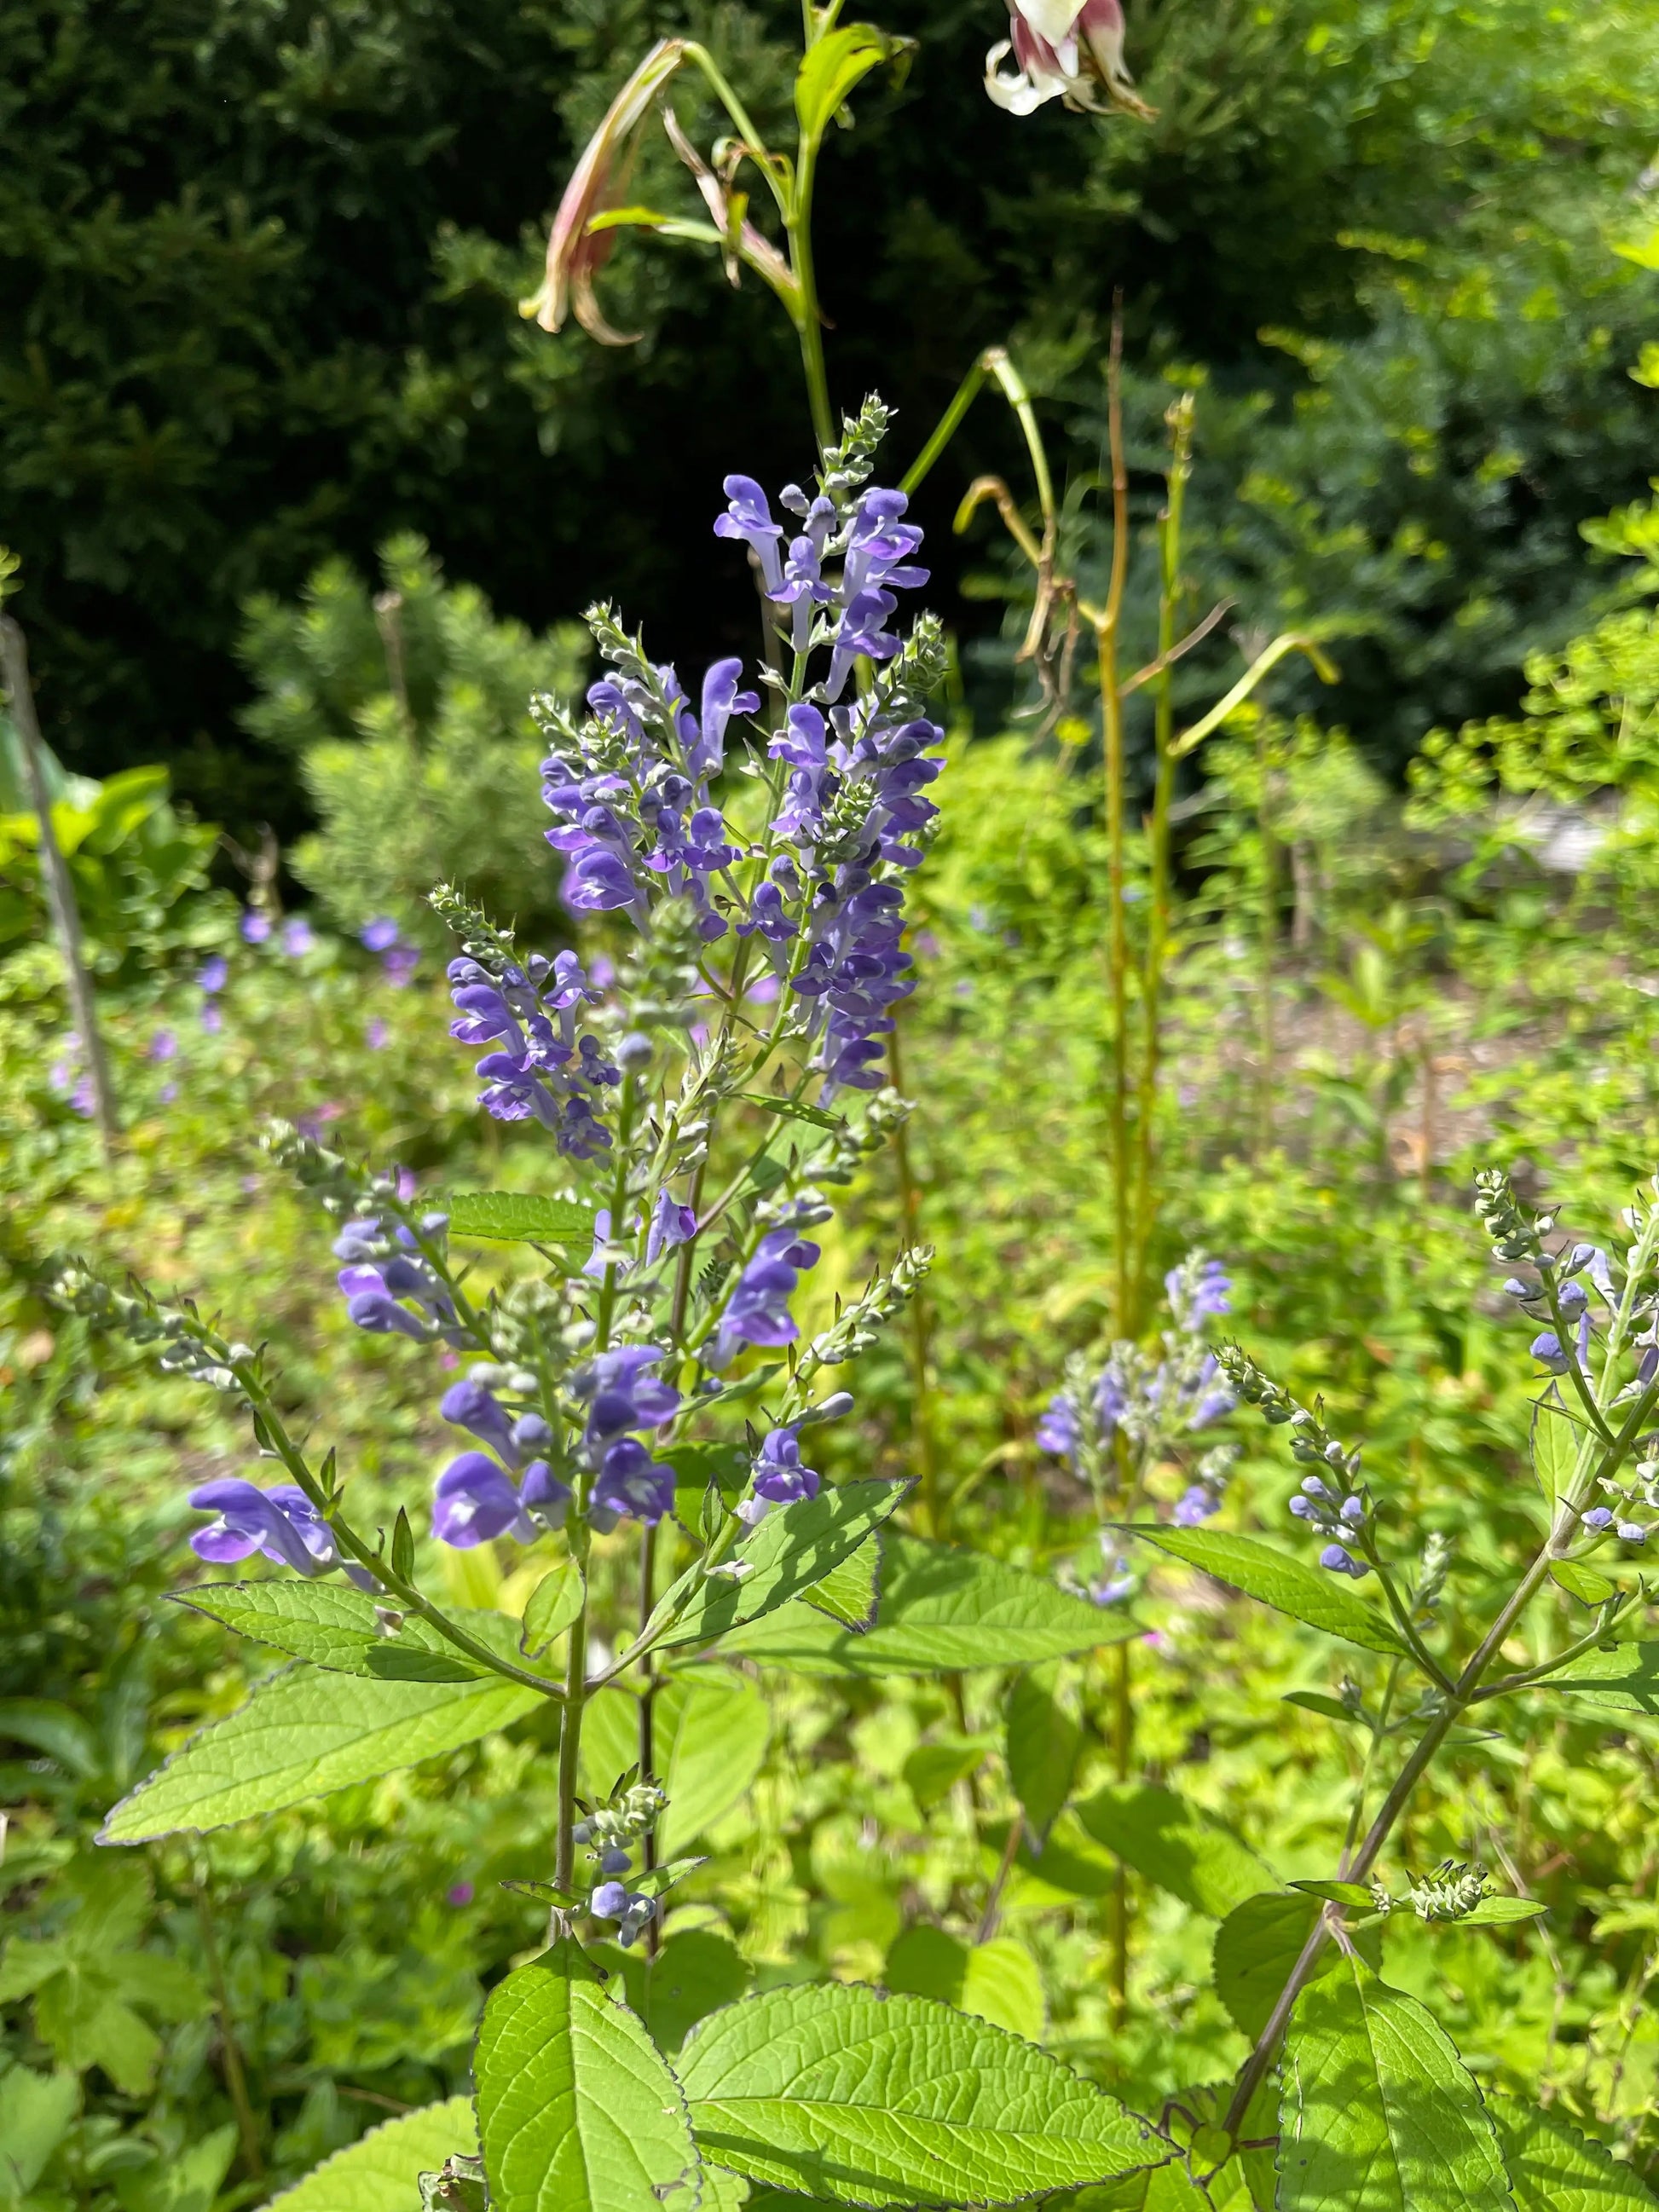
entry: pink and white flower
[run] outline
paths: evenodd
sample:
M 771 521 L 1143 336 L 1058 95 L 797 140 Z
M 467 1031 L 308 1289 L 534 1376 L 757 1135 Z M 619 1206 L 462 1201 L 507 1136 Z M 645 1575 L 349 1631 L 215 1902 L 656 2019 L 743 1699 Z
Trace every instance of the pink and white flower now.
M 1150 120 L 1154 112 L 1139 98 L 1123 61 L 1124 16 L 1121 0 L 1009 0 L 1012 37 L 991 48 L 987 58 L 985 88 L 994 102 L 1017 115 L 1024 115 L 1056 96 L 1074 111 L 1103 113 L 1118 110 Z M 1006 74 L 1000 65 L 1012 55 L 1017 67 Z

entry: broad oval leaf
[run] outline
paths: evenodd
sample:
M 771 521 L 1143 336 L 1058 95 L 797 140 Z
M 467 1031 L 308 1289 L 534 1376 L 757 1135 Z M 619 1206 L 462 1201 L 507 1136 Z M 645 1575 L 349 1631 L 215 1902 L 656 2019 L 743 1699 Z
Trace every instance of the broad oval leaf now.
M 734 1547 L 724 1565 L 742 1570 L 740 1578 L 693 1565 L 671 1594 L 683 1608 L 674 1626 L 660 1640 L 659 1650 L 712 1642 L 797 1598 L 842 1563 L 900 1504 L 909 1486 L 907 1481 L 869 1480 L 821 1490 L 817 1496 L 770 1513 Z
M 1450 2041 L 1420 2003 L 1382 1983 L 1362 1961 L 1353 1959 L 1300 1993 L 1291 2016 L 1285 2051 L 1279 2157 L 1279 2212 L 1330 2212 L 1336 2206 L 1365 2212 L 1513 2212 L 1497 2134 L 1477 2087 Z
M 572 1938 L 566 1937 L 499 1984 L 486 2004 L 475 2058 L 479 2130 L 492 2203 L 497 2212 L 691 2212 L 699 2198 L 699 2163 L 679 2086 L 639 2020 L 607 1995 L 601 1977 Z
M 1039 1577 L 984 1555 L 889 1532 L 884 1534 L 882 1582 L 875 1625 L 862 1636 L 844 1632 L 806 1604 L 793 1605 L 724 1639 L 722 1650 L 801 1673 L 880 1677 L 990 1667 L 1018 1668 L 1079 1653 L 1139 1634 L 1139 1624 L 1121 1612 L 1104 1612 Z
M 325 1669 L 386 1680 L 469 1680 L 483 1678 L 486 1670 L 468 1660 L 434 1628 L 416 1614 L 405 1614 L 395 1637 L 383 1633 L 380 1610 L 368 1595 L 346 1584 L 307 1581 L 296 1577 L 246 1583 L 203 1584 L 174 1594 L 175 1601 L 202 1613 L 234 1631 Z M 447 1662 L 442 1671 L 433 1662 Z
M 656 1778 L 668 1792 L 669 1806 L 657 1827 L 659 1856 L 682 1851 L 738 1803 L 761 1770 L 769 1741 L 772 1715 L 757 1685 L 720 1670 L 697 1669 L 660 1687 L 653 1708 L 653 1753 Z M 583 1789 L 592 1799 L 608 1796 L 619 1777 L 638 1762 L 640 1704 L 632 1692 L 613 1684 L 599 1693 L 586 1708 L 580 1751 Z
M 1534 1687 L 1542 1690 L 1559 1689 L 1571 1692 L 1576 1701 L 1609 1710 L 1659 1713 L 1659 1642 L 1646 1640 L 1598 1648 L 1583 1655 Z
M 538 1692 L 500 1680 L 457 1685 L 377 1681 L 326 1673 L 302 1663 L 260 1681 L 240 1709 L 199 1731 L 111 1812 L 97 1840 L 106 1844 L 137 1844 L 180 1832 L 201 1832 L 289 1806 L 459 1748 L 518 1720 L 542 1702 Z
M 1504 2094 L 1490 2099 L 1488 2106 L 1505 2159 L 1516 2212 L 1635 2212 L 1655 2204 L 1654 2197 L 1629 2166 L 1613 2158 L 1606 2148 L 1557 2115 Z
M 842 2203 L 877 2207 L 1007 2204 L 1044 2191 L 1103 2181 L 1146 2163 L 1152 2131 L 1113 2100 L 1027 2042 L 930 2000 L 834 1984 L 781 1988 L 741 2002 L 698 2024 L 683 2049 L 679 2071 L 705 2159 L 775 2187 Z
M 1260 1601 L 1318 1629 L 1365 1649 L 1396 1656 L 1406 1649 L 1392 1625 L 1372 1606 L 1356 1594 L 1350 1582 L 1311 1567 L 1254 1539 L 1219 1531 L 1133 1525 L 1129 1532 Z
M 1314 1926 L 1320 1908 L 1317 1899 L 1305 1894 L 1270 1891 L 1245 1899 L 1224 1919 L 1216 1933 L 1212 1955 L 1212 1978 L 1217 1992 L 1241 2033 L 1253 2041 L 1261 2033 Z M 1381 1923 L 1351 1932 L 1349 1939 L 1370 1966 L 1380 1965 Z M 1316 1959 L 1311 1973 L 1316 1979 L 1336 1970 L 1343 1956 L 1334 1943 L 1328 1941 Z
M 528 1656 L 541 1651 L 574 1623 L 586 1602 L 586 1585 L 581 1568 L 574 1559 L 567 1558 L 554 1565 L 532 1590 L 525 1608 L 520 1650 Z
M 270 2199 L 270 2212 L 415 2212 L 420 2200 L 419 2176 L 440 2169 L 449 2156 L 471 2154 L 477 2148 L 471 2098 L 458 2096 L 398 2118 L 374 2129 L 356 2142 L 333 2154 L 293 2187 Z
M 1047 1667 L 1020 1673 L 1010 1691 L 1006 1711 L 1006 1758 L 1010 1780 L 1033 1835 L 1041 1843 L 1069 1796 L 1082 1739 L 1081 1726 L 1073 1705 L 1062 1698 L 1055 1669 Z
M 1278 1885 L 1272 1870 L 1220 1822 L 1173 1791 L 1152 1784 L 1108 1784 L 1075 1808 L 1086 1832 L 1148 1880 L 1199 1911 L 1223 1919 L 1246 1899 Z
M 450 1235 L 489 1241 L 517 1241 L 586 1245 L 592 1240 L 594 1217 L 590 1208 L 574 1201 L 523 1194 L 496 1193 L 453 1193 L 446 1201 Z

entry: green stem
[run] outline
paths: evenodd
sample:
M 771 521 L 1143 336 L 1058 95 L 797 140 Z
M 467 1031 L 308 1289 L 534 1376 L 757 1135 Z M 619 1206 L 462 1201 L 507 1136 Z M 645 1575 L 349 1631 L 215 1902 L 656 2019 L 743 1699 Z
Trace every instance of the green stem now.
M 950 443 L 985 381 L 988 370 L 983 355 L 974 362 L 922 450 L 900 481 L 899 489 L 908 495 L 918 489 Z
M 1109 1927 L 1111 2017 L 1114 2027 L 1120 2032 L 1127 2023 L 1130 1925 L 1127 1867 L 1120 1856 L 1111 1897 Z M 1128 1782 L 1133 1755 L 1133 1719 L 1129 1644 L 1119 1643 L 1113 1654 L 1114 1674 L 1112 1725 L 1114 1768 L 1119 1784 Z
M 585 1606 L 570 1629 L 560 1739 L 555 1884 L 568 1893 L 574 1890 L 574 1828 L 579 1767 L 580 1731 L 586 1692 L 586 1609 Z
M 811 240 L 811 207 L 817 150 L 816 143 L 803 135 L 800 140 L 795 182 L 784 216 L 790 244 L 792 268 L 800 292 L 796 319 L 813 429 L 821 454 L 829 453 L 835 442 L 834 416 L 830 398 Z
M 911 1298 L 908 1319 L 911 1340 L 912 1395 L 910 1439 L 923 1514 L 929 1536 L 938 1541 L 944 1536 L 931 1383 L 930 1318 L 923 1285 L 919 1283 Z M 895 1157 L 906 1246 L 913 1249 L 921 1243 L 920 1193 L 914 1176 L 906 1125 L 902 1121 L 894 1133 Z M 903 1095 L 903 1079 L 899 1035 L 896 1025 L 888 1036 L 889 1078 L 894 1088 Z
M 1396 1659 L 1391 1662 L 1376 1720 L 1371 1729 L 1370 1741 L 1351 1810 L 1349 1822 L 1339 1863 L 1339 1878 L 1345 1878 L 1358 1834 L 1378 1751 L 1388 1732 L 1388 1723 L 1396 1691 L 1402 1661 Z
M 650 1782 L 655 1775 L 654 1710 L 659 1683 L 648 1653 L 643 1662 L 639 1716 L 638 1746 L 641 1781 Z M 657 1525 L 647 1522 L 641 1524 L 639 1581 L 639 1617 L 642 1636 L 653 1608 Z M 647 1872 L 658 1865 L 655 1824 L 646 1829 L 642 1842 L 642 1865 Z M 660 1944 L 659 1915 L 653 1914 L 647 1923 L 645 1940 L 647 1958 L 655 1958 Z
M 1117 665 L 1118 635 L 1128 551 L 1127 482 L 1122 434 L 1121 393 L 1121 325 L 1115 318 L 1109 380 L 1109 418 L 1112 472 L 1113 544 L 1107 602 L 1096 623 L 1103 741 L 1109 908 L 1108 944 L 1113 1060 L 1109 1120 L 1110 1169 L 1115 1212 L 1115 1329 L 1119 1339 L 1133 1338 L 1139 1329 L 1138 1302 L 1134 1294 L 1134 1226 L 1131 1214 L 1128 1083 L 1128 951 L 1125 905 L 1125 774 L 1123 710 Z

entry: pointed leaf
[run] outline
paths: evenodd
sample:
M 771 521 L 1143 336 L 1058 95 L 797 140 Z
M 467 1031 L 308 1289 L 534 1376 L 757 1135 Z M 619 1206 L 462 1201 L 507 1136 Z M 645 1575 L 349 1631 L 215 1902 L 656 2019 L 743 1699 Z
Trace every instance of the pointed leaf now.
M 594 1215 L 589 1207 L 574 1201 L 514 1194 L 456 1193 L 447 1200 L 450 1235 L 488 1241 L 520 1241 L 586 1246 L 592 1241 Z
M 1382 1984 L 1361 1960 L 1353 1960 L 1302 1991 L 1292 2014 L 1286 2042 L 1278 2164 L 1279 2212 L 1329 2212 L 1332 2206 L 1364 2207 L 1364 2212 L 1513 2212 L 1494 2126 L 1476 2086 L 1449 2039 L 1421 2004 Z
M 1320 1909 L 1316 1899 L 1278 1891 L 1251 1897 L 1232 1910 L 1217 1930 L 1212 1958 L 1215 1989 L 1241 2033 L 1253 2042 L 1260 2036 L 1313 1928 Z M 1380 1964 L 1381 1924 L 1351 1932 L 1350 1940 L 1373 1968 Z M 1334 1942 L 1327 1942 L 1312 1968 L 1315 1979 L 1329 1973 L 1341 1963 L 1341 1954 Z
M 659 1649 L 709 1643 L 797 1598 L 847 1559 L 901 1503 L 909 1485 L 904 1481 L 872 1480 L 823 1489 L 817 1496 L 773 1511 L 736 1546 L 724 1565 L 741 1571 L 738 1577 L 692 1566 L 671 1594 L 684 1608 Z
M 1000 2204 L 1048 2191 L 1108 2179 L 1146 2162 L 1151 2131 L 1109 2097 L 1026 2042 L 928 2000 L 836 1984 L 780 1988 L 736 2004 L 698 2024 L 683 2049 L 679 2072 L 705 2158 L 775 2187 L 840 2203 L 868 2206 Z
M 1017 1677 L 1009 1695 L 1006 1717 L 1006 1755 L 1010 1780 L 1032 1832 L 1040 1844 L 1068 1798 L 1082 1739 L 1082 1729 L 1073 1707 L 1061 1699 L 1056 1669 L 1048 1667 L 1024 1671 Z
M 374 2129 L 356 2142 L 332 2155 L 293 2187 L 271 2198 L 266 2212 L 415 2212 L 419 2202 L 419 2176 L 422 2172 L 440 2170 L 448 2156 L 471 2154 L 476 2147 L 477 2135 L 471 2096 L 458 2096 L 406 2114 Z
M 1218 1531 L 1135 1525 L 1130 1533 L 1277 1610 L 1359 1647 L 1395 1656 L 1405 1650 L 1399 1635 L 1381 1613 L 1355 1593 L 1350 1582 L 1311 1567 L 1254 1539 Z
M 1491 2098 L 1488 2106 L 1507 2165 L 1516 2212 L 1637 2212 L 1656 2201 L 1633 2170 L 1555 2112 L 1547 2112 L 1507 2095 Z
M 1659 1642 L 1648 1640 L 1596 1648 L 1583 1654 L 1535 1687 L 1543 1690 L 1561 1690 L 1572 1693 L 1574 1703 L 1608 1710 L 1659 1714 Z
M 1173 1791 L 1149 1784 L 1109 1784 L 1076 1806 L 1077 1815 L 1089 1833 L 1147 1879 L 1199 1911 L 1222 1919 L 1247 1898 L 1278 1886 L 1271 1869 L 1218 1821 Z
M 586 1601 L 586 1585 L 580 1567 L 574 1559 L 568 1558 L 557 1563 L 534 1588 L 525 1607 L 520 1649 L 526 1656 L 533 1656 L 544 1650 L 577 1619 Z
M 1571 1490 L 1581 1439 L 1581 1430 L 1555 1398 L 1552 1385 L 1552 1395 L 1535 1404 L 1531 1429 L 1531 1456 L 1538 1484 L 1553 1513 L 1559 1498 Z
M 698 2161 L 678 2084 L 635 2015 L 607 1996 L 600 1975 L 568 1936 L 500 1983 L 487 2002 L 475 2062 L 480 2135 L 494 2212 L 684 2212 L 698 2201 Z
M 1540 1917 L 1547 1911 L 1546 1905 L 1537 1900 L 1513 1896 L 1491 1896 L 1484 1899 L 1453 1925 L 1510 1925 Z
M 200 1832 L 289 1806 L 449 1752 L 511 1724 L 542 1702 L 536 1692 L 499 1680 L 461 1685 L 375 1682 L 298 1665 L 264 1680 L 236 1712 L 198 1732 L 111 1812 L 98 1840 L 108 1844 L 135 1844 L 182 1832 Z
M 818 139 L 847 99 L 870 71 L 902 49 L 901 44 L 869 25 L 854 24 L 834 30 L 817 40 L 808 50 L 796 77 L 795 103 L 804 139 Z
M 1290 1887 L 1316 1899 L 1336 1903 L 1348 1908 L 1364 1911 L 1375 1910 L 1375 1901 L 1371 1893 L 1364 1885 L 1340 1881 L 1293 1881 Z
M 1041 1577 L 981 1554 L 890 1533 L 884 1534 L 882 1585 L 875 1626 L 861 1637 L 842 1632 L 806 1605 L 792 1606 L 725 1639 L 722 1651 L 808 1674 L 884 1676 L 1038 1663 L 1128 1638 L 1139 1632 L 1139 1623 L 1120 1612 L 1104 1612 Z
M 1569 1560 L 1558 1560 L 1551 1564 L 1549 1573 L 1558 1585 L 1586 1606 L 1597 1607 L 1617 1594 L 1617 1586 L 1606 1576 L 1584 1563 Z
M 27 2194 L 70 2127 L 79 2101 L 78 2082 L 71 2073 L 41 2074 L 15 2063 L 0 2079 L 0 2203 Z
M 872 1535 L 819 1583 L 803 1594 L 803 1602 L 856 1633 L 864 1633 L 873 1623 L 877 1614 L 881 1565 L 881 1535 Z

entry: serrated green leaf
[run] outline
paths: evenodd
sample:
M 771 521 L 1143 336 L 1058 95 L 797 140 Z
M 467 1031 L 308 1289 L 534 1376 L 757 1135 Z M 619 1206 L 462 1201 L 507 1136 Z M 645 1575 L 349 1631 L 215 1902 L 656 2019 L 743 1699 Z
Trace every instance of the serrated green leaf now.
M 928 2000 L 832 1984 L 776 1989 L 730 2007 L 697 2025 L 684 2047 L 679 2070 L 700 2146 L 708 2160 L 774 2186 L 841 2203 L 877 2206 L 994 2204 L 1109 2179 L 1145 2162 L 1150 2130 L 1114 2100 L 1026 2042 Z
M 492 1677 L 489 1669 L 473 1662 L 452 1647 L 436 1650 L 404 1643 L 401 1636 L 376 1643 L 368 1649 L 366 1674 L 380 1681 L 443 1683 L 474 1682 Z
M 1549 1396 L 1534 1405 L 1530 1435 L 1530 1450 L 1535 1477 L 1553 1514 L 1559 1498 L 1571 1489 L 1581 1438 L 1580 1430 L 1564 1408 Z
M 1110 1784 L 1078 1804 L 1075 1810 L 1086 1832 L 1145 1877 L 1199 1911 L 1222 1919 L 1247 1898 L 1277 1886 L 1271 1869 L 1218 1821 L 1173 1791 L 1150 1784 Z
M 501 1982 L 487 2001 L 475 2059 L 479 2129 L 493 2204 L 499 2212 L 689 2212 L 698 2200 L 699 2164 L 679 2087 L 639 2020 L 606 1994 L 601 1978 L 572 1938 L 565 1938 Z
M 781 1116 L 801 1121 L 829 1131 L 838 1131 L 845 1126 L 844 1118 L 820 1107 L 807 1103 L 768 1094 L 744 1091 L 738 1094 L 745 1103 Z
M 1617 1586 L 1606 1576 L 1581 1562 L 1559 1560 L 1552 1563 L 1549 1572 L 1557 1584 L 1581 1602 L 1592 1607 L 1598 1606 L 1616 1595 Z
M 261 1681 L 239 1711 L 203 1729 L 112 1809 L 98 1839 L 107 1844 L 135 1844 L 182 1832 L 201 1832 L 302 1802 L 459 1748 L 520 1719 L 540 1703 L 538 1692 L 499 1680 L 459 1685 L 380 1682 L 326 1673 L 301 1663 Z
M 1005 1753 L 1011 1783 L 1033 1834 L 1041 1844 L 1069 1796 L 1082 1739 L 1081 1725 L 1073 1707 L 1061 1698 L 1057 1668 L 1045 1667 L 1021 1672 L 1012 1686 L 1007 1703 Z
M 545 1243 L 586 1247 L 592 1240 L 594 1217 L 590 1208 L 574 1201 L 523 1194 L 493 1193 L 457 1193 L 447 1200 L 450 1235 L 487 1241 Z
M 818 139 L 842 105 L 866 75 L 902 49 L 900 45 L 871 25 L 855 24 L 836 29 L 816 40 L 805 57 L 795 80 L 795 106 L 804 137 L 810 142 Z
M 1547 2112 L 1508 2095 L 1490 2097 L 1488 2106 L 1506 2162 L 1516 2212 L 1634 2212 L 1654 2206 L 1655 2198 L 1632 2169 L 1555 2112 Z
M 1341 1969 L 1312 1984 L 1297 1997 L 1286 2038 L 1278 2160 L 1279 2212 L 1330 2212 L 1333 2206 L 1364 2207 L 1364 2212 L 1513 2212 L 1494 2124 L 1453 2045 L 1420 2003 L 1382 1984 L 1361 1960 L 1344 1959 Z
M 1274 1891 L 1248 1899 L 1230 1913 L 1217 1930 L 1212 1955 L 1212 1975 L 1216 1990 L 1241 2033 L 1253 2042 L 1260 2036 L 1313 1928 L 1319 1911 L 1319 1902 L 1306 1895 Z M 1351 1932 L 1350 1940 L 1373 1968 L 1380 1965 L 1381 1924 Z M 1314 1963 L 1313 1978 L 1328 1974 L 1340 1963 L 1341 1954 L 1334 1942 L 1328 1942 Z
M 1574 1702 L 1598 1708 L 1659 1714 L 1659 1642 L 1646 1640 L 1600 1647 L 1583 1655 L 1534 1687 L 1540 1690 L 1559 1690 L 1571 1692 Z
M 671 1686 L 657 1700 L 661 1776 L 670 1802 L 658 1828 L 659 1850 L 665 1856 L 689 1847 L 741 1801 L 754 1782 L 764 1761 L 770 1739 L 771 1711 L 755 1683 L 721 1676 Z
M 568 1558 L 556 1564 L 534 1588 L 525 1607 L 520 1649 L 526 1656 L 534 1656 L 545 1649 L 577 1619 L 586 1601 L 586 1585 L 580 1567 L 574 1559 Z
M 415 2111 L 374 2129 L 356 2142 L 333 2154 L 293 2187 L 271 2198 L 266 2212 L 415 2212 L 419 2202 L 419 2174 L 441 2168 L 448 2156 L 472 2154 L 477 2144 L 471 2097 L 459 2096 Z
M 884 1563 L 876 1625 L 861 1637 L 842 1632 L 806 1604 L 793 1605 L 724 1639 L 722 1651 L 803 1673 L 881 1677 L 991 1667 L 1017 1668 L 1075 1654 L 1138 1634 L 1139 1624 L 1120 1613 L 1105 1613 L 1042 1578 L 987 1556 L 889 1532 L 883 1534 Z
M 878 1533 L 867 1539 L 825 1577 L 803 1594 L 803 1602 L 855 1633 L 864 1633 L 875 1621 L 879 1595 L 882 1537 Z
M 206 1583 L 173 1594 L 174 1601 L 211 1617 L 232 1630 L 324 1668 L 362 1675 L 370 1674 L 370 1650 L 382 1639 L 376 1605 L 368 1595 L 349 1585 L 296 1578 L 242 1583 Z M 398 1639 L 429 1651 L 449 1649 L 439 1634 L 416 1615 L 406 1616 Z
M 712 1642 L 796 1599 L 845 1559 L 898 1507 L 909 1486 L 905 1481 L 871 1480 L 823 1489 L 814 1497 L 771 1512 L 734 1547 L 724 1565 L 742 1570 L 739 1579 L 719 1572 L 706 1574 L 696 1564 L 683 1576 L 669 1597 L 681 1606 L 680 1617 L 658 1648 L 666 1650 Z
M 1315 1569 L 1255 1540 L 1220 1531 L 1134 1525 L 1129 1533 L 1282 1613 L 1362 1648 L 1397 1656 L 1405 1648 L 1391 1624 L 1377 1610 L 1356 1594 L 1348 1582 Z

